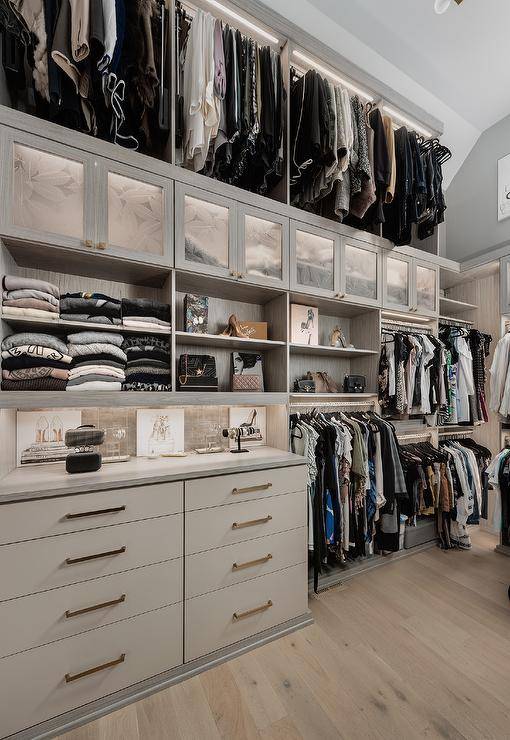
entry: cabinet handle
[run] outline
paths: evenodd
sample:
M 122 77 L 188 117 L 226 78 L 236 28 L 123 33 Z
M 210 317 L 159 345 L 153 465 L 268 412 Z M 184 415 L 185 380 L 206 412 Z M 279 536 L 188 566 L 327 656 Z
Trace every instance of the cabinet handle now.
M 115 556 L 126 552 L 126 546 L 122 546 L 122 547 L 114 550 L 101 552 L 96 554 L 90 555 L 74 558 L 66 558 L 65 563 L 68 565 L 76 564 L 89 561 L 106 557 Z
M 252 486 L 241 488 L 236 488 L 232 489 L 232 495 L 240 494 L 249 493 L 258 491 L 267 490 L 272 487 L 272 483 L 269 482 L 264 484 Z
M 338 293 L 337 294 L 337 298 L 339 299 L 343 299 L 345 297 L 345 293 L 340 293 L 342 292 Z
M 96 245 L 99 250 L 106 250 L 107 246 L 107 243 L 105 242 L 100 242 Z
M 122 506 L 90 511 L 74 513 L 69 513 L 65 515 L 65 520 L 72 520 L 85 517 L 94 516 L 105 515 L 119 513 L 126 510 L 126 506 L 122 504 Z
M 257 525 L 267 523 L 272 520 L 272 515 L 267 515 L 266 517 L 262 518 L 239 523 L 235 522 L 232 525 L 232 529 L 238 529 Z
M 232 270 L 228 271 L 230 272 L 230 276 L 237 277 L 237 275 L 236 271 Z
M 65 679 L 66 683 L 70 683 L 93 674 L 116 666 L 123 663 L 127 654 L 123 653 L 116 659 L 92 668 L 86 670 L 76 674 L 65 674 Z
M 98 610 L 121 604 L 125 601 L 127 595 L 122 594 L 119 598 L 80 609 L 72 611 L 68 610 L 64 613 L 66 618 L 70 618 L 78 616 Z
M 84 242 L 86 248 L 94 248 L 94 243 L 92 240 L 88 239 Z
M 235 571 L 262 564 L 267 562 L 272 559 L 272 554 L 270 553 L 265 556 L 254 560 L 243 563 L 233 563 L 232 570 Z
M 234 612 L 233 617 L 235 621 L 254 615 L 261 612 L 265 611 L 273 606 L 272 600 L 268 600 L 267 603 L 262 605 L 243 612 Z

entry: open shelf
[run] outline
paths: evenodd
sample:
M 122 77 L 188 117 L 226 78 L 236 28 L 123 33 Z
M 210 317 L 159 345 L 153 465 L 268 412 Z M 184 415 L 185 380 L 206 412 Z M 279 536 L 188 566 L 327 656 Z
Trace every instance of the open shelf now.
M 323 399 L 321 400 L 329 399 L 333 401 L 337 400 L 346 401 L 351 401 L 372 399 L 376 400 L 378 393 L 290 393 L 290 400 L 298 400 L 309 399 L 313 402 L 314 400 Z
M 334 357 L 353 358 L 374 355 L 378 355 L 379 351 L 365 349 L 353 348 L 341 348 L 322 345 L 308 345 L 293 343 L 289 345 L 291 354 L 300 354 L 321 355 Z
M 265 350 L 284 347 L 286 343 L 282 341 L 241 338 L 220 335 L 208 334 L 189 333 L 182 331 L 175 331 L 176 341 L 177 345 L 193 345 L 207 347 L 219 347 L 228 349 L 253 350 Z
M 103 331 L 112 333 L 135 334 L 161 334 L 170 337 L 170 329 L 164 329 L 160 330 L 154 329 L 128 327 L 121 325 L 116 325 L 88 322 L 84 322 L 66 321 L 62 319 L 54 320 L 35 317 L 13 317 L 0 313 L 0 319 L 6 322 L 14 329 L 18 331 L 39 331 L 43 329 L 52 333 L 65 334 L 70 334 L 77 331 Z
M 442 296 L 440 296 L 440 301 L 441 309 L 446 309 L 445 313 L 452 315 L 466 311 L 472 310 L 476 310 L 479 308 L 477 305 L 457 300 Z

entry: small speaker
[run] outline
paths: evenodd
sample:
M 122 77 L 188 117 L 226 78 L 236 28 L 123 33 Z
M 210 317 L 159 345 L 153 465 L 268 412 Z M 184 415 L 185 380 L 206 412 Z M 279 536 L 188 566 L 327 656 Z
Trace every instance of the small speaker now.
M 66 457 L 66 472 L 71 474 L 78 473 L 94 472 L 100 469 L 102 464 L 102 457 L 100 453 L 94 452 L 78 452 L 70 454 Z

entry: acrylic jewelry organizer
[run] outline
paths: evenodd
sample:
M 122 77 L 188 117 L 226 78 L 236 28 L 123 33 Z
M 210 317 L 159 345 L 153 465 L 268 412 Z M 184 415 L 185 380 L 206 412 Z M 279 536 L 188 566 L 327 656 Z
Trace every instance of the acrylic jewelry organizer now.
M 241 440 L 254 439 L 261 440 L 261 433 L 259 428 L 255 427 L 244 427 L 235 427 L 227 428 L 222 430 L 222 437 L 237 441 L 237 448 L 230 450 L 231 453 L 248 453 L 250 450 L 241 447 Z

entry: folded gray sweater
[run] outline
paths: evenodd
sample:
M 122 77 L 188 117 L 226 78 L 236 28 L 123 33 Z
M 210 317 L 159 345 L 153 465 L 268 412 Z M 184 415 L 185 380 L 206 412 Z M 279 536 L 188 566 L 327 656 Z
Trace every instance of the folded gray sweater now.
M 1 347 L 2 351 L 8 350 L 14 347 L 28 345 L 35 345 L 53 348 L 64 355 L 68 354 L 67 344 L 57 337 L 48 334 L 36 332 L 22 332 L 24 333 L 13 334 L 5 338 L 2 342 Z
M 31 278 L 9 275 L 5 275 L 3 278 L 3 288 L 8 291 L 32 289 L 41 291 L 52 295 L 57 299 L 61 296 L 58 287 L 48 282 L 42 280 Z

